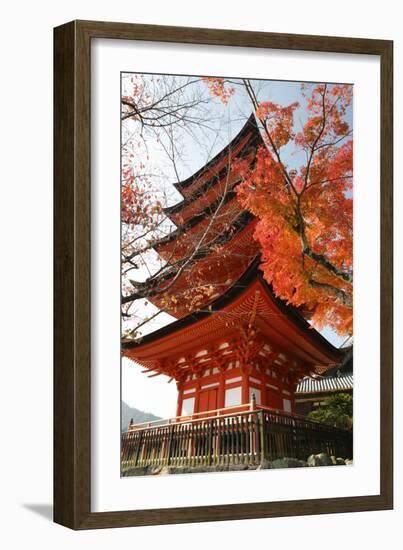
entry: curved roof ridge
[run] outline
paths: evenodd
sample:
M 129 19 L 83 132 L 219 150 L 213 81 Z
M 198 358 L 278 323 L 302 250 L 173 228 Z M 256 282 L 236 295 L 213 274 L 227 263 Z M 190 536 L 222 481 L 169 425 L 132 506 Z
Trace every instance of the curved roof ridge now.
M 189 327 L 195 323 L 211 316 L 235 300 L 254 281 L 259 279 L 262 283 L 269 296 L 282 313 L 283 313 L 301 330 L 312 340 L 325 348 L 335 357 L 342 356 L 342 351 L 335 347 L 308 323 L 301 314 L 298 309 L 275 296 L 272 287 L 263 277 L 263 272 L 259 269 L 260 261 L 260 254 L 258 254 L 240 278 L 222 295 L 210 303 L 209 310 L 196 311 L 140 338 L 132 341 L 122 341 L 122 349 L 128 349 L 152 342 L 153 340 L 161 338 L 180 330 Z
M 159 338 L 176 331 L 191 325 L 197 321 L 210 316 L 217 311 L 218 311 L 244 290 L 249 282 L 253 280 L 256 275 L 261 255 L 257 255 L 239 279 L 228 289 L 226 293 L 222 295 L 213 301 L 209 310 L 197 311 L 193 312 L 188 315 L 158 329 L 135 340 L 129 341 L 122 341 L 122 349 L 129 349 L 148 342 L 156 338 Z
M 202 197 L 206 191 L 219 183 L 228 173 L 229 169 L 228 165 L 225 165 L 219 172 L 215 174 L 194 191 L 194 193 L 187 197 L 183 197 L 183 199 L 171 206 L 164 208 L 164 213 L 168 215 L 178 213 L 200 197 Z M 259 141 L 263 138 L 255 136 L 250 140 L 248 141 L 237 155 L 237 158 L 242 158 L 251 152 L 249 148 L 250 146 L 255 145 L 255 141 Z M 258 143 L 256 143 L 256 148 L 257 150 Z M 251 165 L 255 162 L 254 158 Z
M 242 232 L 247 226 L 249 222 L 253 220 L 253 215 L 245 210 L 239 213 L 231 228 L 222 233 L 217 236 L 207 249 L 197 252 L 193 258 L 193 263 L 212 254 L 212 247 L 217 244 L 221 245 L 230 242 Z M 161 282 L 169 279 L 175 276 L 176 272 L 175 271 L 171 272 L 167 271 L 161 279 Z M 169 242 L 165 237 L 149 248 L 154 248 L 159 245 Z M 167 237 L 171 235 L 170 233 Z
M 260 135 L 254 113 L 251 114 L 244 125 L 235 137 L 218 153 L 208 162 L 186 179 L 180 181 L 173 184 L 178 190 L 188 187 L 197 178 L 210 168 L 227 153 L 228 149 L 244 137 L 245 134 L 251 129 L 258 131 Z
M 236 191 L 232 189 L 225 193 L 224 198 L 220 197 L 215 201 L 207 206 L 201 211 L 190 218 L 183 224 L 177 226 L 175 230 L 172 231 L 168 234 L 157 241 L 155 243 L 152 247 L 157 249 L 160 246 L 172 241 L 172 239 L 180 237 L 184 230 L 192 228 L 201 222 L 206 219 L 206 214 L 213 215 L 217 210 L 218 205 L 224 206 L 236 197 Z M 251 215 L 250 221 L 255 216 Z M 241 213 L 245 211 L 240 209 Z

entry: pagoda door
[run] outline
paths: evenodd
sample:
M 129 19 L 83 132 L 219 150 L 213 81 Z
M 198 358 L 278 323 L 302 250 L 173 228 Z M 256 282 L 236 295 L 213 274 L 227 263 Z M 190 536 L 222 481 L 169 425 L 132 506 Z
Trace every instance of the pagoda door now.
M 200 392 L 199 403 L 199 411 L 197 412 L 202 412 L 209 411 L 217 409 L 218 395 L 218 387 L 213 389 L 206 390 Z

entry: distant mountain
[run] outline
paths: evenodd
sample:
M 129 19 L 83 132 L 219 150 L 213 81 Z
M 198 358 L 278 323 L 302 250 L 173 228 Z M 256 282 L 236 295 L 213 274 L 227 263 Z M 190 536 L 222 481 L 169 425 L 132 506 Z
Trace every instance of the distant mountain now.
M 134 423 L 139 423 L 157 420 L 160 420 L 161 418 L 151 413 L 145 412 L 129 406 L 128 404 L 122 401 L 121 410 L 121 430 L 125 432 L 131 419 L 133 419 Z

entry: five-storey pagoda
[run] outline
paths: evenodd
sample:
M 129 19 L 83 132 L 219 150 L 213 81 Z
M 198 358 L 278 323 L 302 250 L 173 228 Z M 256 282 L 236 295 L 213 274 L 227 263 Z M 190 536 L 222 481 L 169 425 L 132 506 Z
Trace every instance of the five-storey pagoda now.
M 295 411 L 294 393 L 299 380 L 318 369 L 322 372 L 340 361 L 340 352 L 311 327 L 298 311 L 275 297 L 259 268 L 259 246 L 253 236 L 257 220 L 238 203 L 235 188 L 240 180 L 236 167 L 238 158 L 254 163 L 258 147 L 264 144 L 253 114 L 236 137 L 211 161 L 189 178 L 176 184 L 183 197 L 182 201 L 164 210 L 177 229 L 154 244 L 154 249 L 172 267 L 159 283 L 159 288 L 150 291 L 148 299 L 158 307 L 168 303 L 176 321 L 137 340 L 121 342 L 123 355 L 143 366 L 149 376 L 166 375 L 177 383 L 178 393 L 176 416 L 186 416 L 225 409 L 236 411 L 252 401 L 258 405 L 291 413 Z

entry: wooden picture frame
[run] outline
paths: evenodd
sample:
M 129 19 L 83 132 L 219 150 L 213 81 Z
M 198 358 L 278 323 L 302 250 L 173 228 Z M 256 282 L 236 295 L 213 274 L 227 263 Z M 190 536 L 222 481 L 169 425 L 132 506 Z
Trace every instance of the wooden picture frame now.
M 84 21 L 74 21 L 56 28 L 54 32 L 54 238 L 54 521 L 73 529 L 103 528 L 331 513 L 391 509 L 393 505 L 393 454 L 392 297 L 392 260 L 393 102 L 393 45 L 392 41 L 223 30 Z M 91 264 L 90 222 L 91 218 L 90 174 L 90 84 L 91 80 L 90 45 L 93 38 L 169 42 L 323 52 L 350 53 L 380 56 L 381 74 L 381 276 L 380 284 L 381 294 L 381 454 L 380 495 L 189 507 L 181 508 L 117 511 L 92 513 L 90 500 L 91 460 L 90 368 L 91 298 L 90 288 Z

